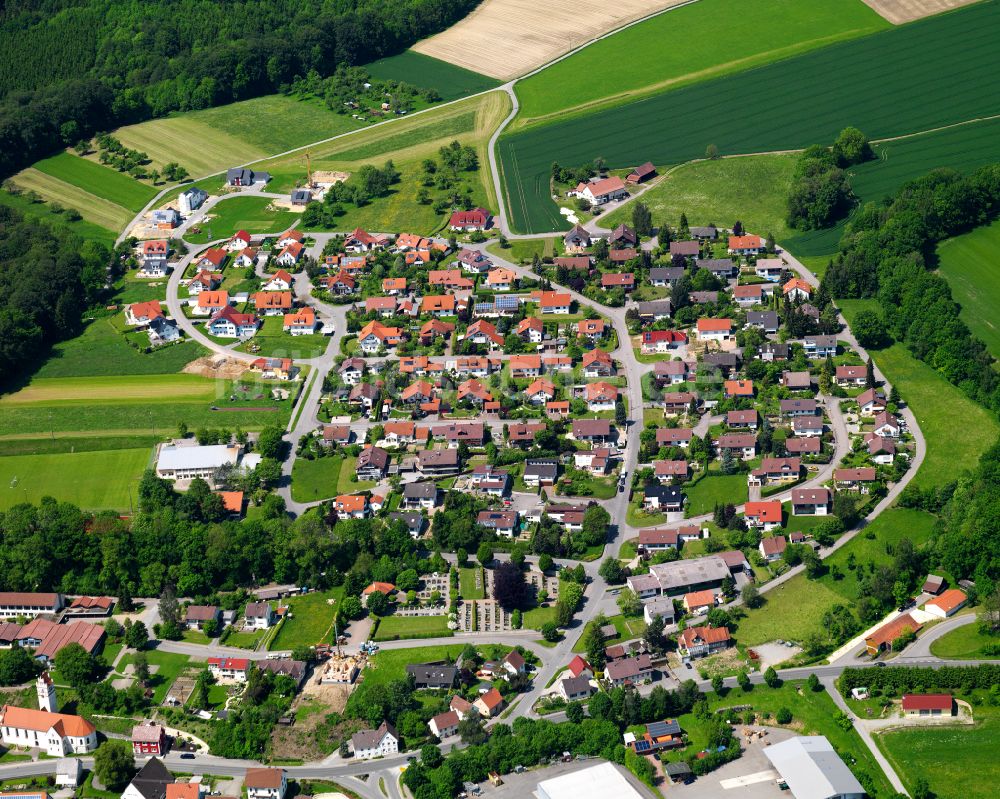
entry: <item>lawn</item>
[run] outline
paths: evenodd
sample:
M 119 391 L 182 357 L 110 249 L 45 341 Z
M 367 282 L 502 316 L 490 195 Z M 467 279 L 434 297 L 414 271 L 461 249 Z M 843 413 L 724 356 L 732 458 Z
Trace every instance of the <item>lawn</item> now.
M 521 106 L 520 124 L 528 125 L 537 117 L 620 102 L 648 93 L 741 71 L 835 42 L 890 27 L 887 22 L 858 0 L 701 0 L 695 4 L 670 11 L 591 44 L 583 50 L 515 84 Z M 767 29 L 767 36 L 746 36 L 745 30 Z M 719 21 L 739 19 L 738 26 Z
M 390 616 L 380 619 L 377 631 L 373 637 L 374 641 L 384 641 L 410 638 L 447 637 L 454 634 L 447 626 L 447 615 L 440 616 L 428 616 L 402 617 Z
M 549 622 L 556 622 L 556 610 L 555 603 L 551 603 L 545 607 L 536 607 L 523 612 L 522 617 L 522 627 L 526 629 L 531 629 L 540 630 L 542 626 Z
M 519 232 L 547 232 L 568 227 L 550 197 L 549 179 L 552 161 L 573 166 L 602 156 L 611 169 L 626 168 L 646 160 L 659 164 L 681 163 L 704 156 L 707 144 L 715 144 L 722 155 L 771 152 L 830 142 L 845 125 L 855 125 L 873 139 L 883 139 L 1000 113 L 1000 96 L 983 90 L 968 74 L 993 74 L 1000 71 L 1000 49 L 994 45 L 1000 32 L 1000 2 L 986 2 L 850 41 L 842 42 L 751 70 L 684 87 L 583 116 L 529 128 L 500 138 L 499 146 L 505 191 L 510 201 L 512 227 Z M 733 116 L 733 107 L 761 108 L 767 112 Z M 634 68 L 633 58 L 622 59 L 624 69 Z
M 287 600 L 291 615 L 282 622 L 279 631 L 271 641 L 268 648 L 272 650 L 290 650 L 300 646 L 311 646 L 332 640 L 334 611 L 336 604 L 343 596 L 343 588 L 339 587 L 326 592 L 316 592 L 293 597 Z M 334 603 L 327 603 L 332 599 Z
M 990 799 L 996 795 L 995 772 L 997 742 L 1000 738 L 1000 711 L 996 708 L 983 705 L 973 708 L 974 726 L 970 727 L 963 725 L 902 729 L 875 736 L 876 741 L 912 795 L 916 781 L 921 778 L 927 780 L 933 796 L 973 799 Z
M 160 705 L 164 700 L 168 690 L 175 680 L 189 664 L 190 660 L 187 655 L 159 651 L 154 649 L 145 652 L 150 667 L 157 666 L 156 672 L 151 675 L 150 682 L 151 686 L 154 690 L 153 702 Z M 123 657 L 119 665 L 120 671 L 134 659 L 135 654 L 128 654 Z
M 448 645 L 429 646 L 379 651 L 373 656 L 364 672 L 364 683 L 371 685 L 385 684 L 404 677 L 406 665 L 414 663 L 432 663 L 446 661 L 453 663 L 467 644 L 450 644 Z
M 962 306 L 961 317 L 975 335 L 983 341 L 994 357 L 1000 357 L 1000 330 L 995 323 L 995 310 L 1000 299 L 1000 276 L 997 269 L 997 254 L 1000 243 L 1000 221 L 978 228 L 967 234 L 946 240 L 939 245 L 938 250 L 940 272 L 948 281 L 954 297 Z
M 536 253 L 540 258 L 556 255 L 556 238 L 539 238 L 537 239 L 515 239 L 509 241 L 509 247 L 505 248 L 496 243 L 487 246 L 487 251 L 503 259 L 516 263 L 531 263 Z
M 244 229 L 254 234 L 277 233 L 287 230 L 292 227 L 299 217 L 298 213 L 285 210 L 271 208 L 271 199 L 249 196 L 232 196 L 220 202 L 214 206 L 206 221 L 199 223 L 200 233 L 186 233 L 185 240 L 191 243 L 198 244 L 206 243 L 215 239 L 230 235 L 237 230 Z
M 485 589 L 482 572 L 482 567 L 478 566 L 472 567 L 463 567 L 459 569 L 459 576 L 460 596 L 464 599 L 481 599 L 485 598 Z
M 808 690 L 801 681 L 788 681 L 776 688 L 757 685 L 747 692 L 735 687 L 720 697 L 713 693 L 707 695 L 709 711 L 728 707 L 749 706 L 756 714 L 766 714 L 770 717 L 765 723 L 774 724 L 774 717 L 780 708 L 788 708 L 792 714 L 791 725 L 799 735 L 824 735 L 856 775 L 867 774 L 874 781 L 877 797 L 894 795 L 883 773 L 857 732 L 853 728 L 845 731 L 835 723 L 837 709 L 832 698 L 825 691 L 813 692 Z M 664 756 L 665 761 L 689 760 L 696 751 L 704 748 L 707 740 L 708 726 L 706 721 L 691 714 L 684 714 L 677 720 L 692 742 L 686 749 L 676 750 Z
M 25 434 L 14 432 L 0 436 L 0 456 L 31 455 L 45 455 L 65 453 L 78 453 L 122 449 L 141 449 L 151 450 L 154 445 L 160 442 L 161 437 L 149 435 L 102 435 L 96 436 L 85 433 L 73 434 L 62 434 L 57 437 L 51 435 Z
M 130 210 L 109 200 L 31 167 L 13 175 L 12 182 L 22 190 L 35 192 L 48 202 L 54 202 L 66 208 L 73 208 L 88 222 L 116 233 L 124 228 L 134 215 Z
M 157 189 L 145 184 L 122 172 L 68 152 L 61 153 L 33 164 L 35 169 L 134 212 L 141 210 L 157 193 Z
M 996 646 L 1000 643 L 1000 637 L 981 633 L 977 621 L 954 629 L 935 641 L 931 645 L 931 653 L 937 657 L 951 659 L 1000 659 L 997 654 L 985 654 L 984 649 L 987 645 Z
M 265 635 L 265 631 L 258 630 L 250 632 L 242 631 L 234 631 L 229 634 L 222 643 L 226 646 L 230 646 L 249 649 L 255 649 L 257 644 Z
M 637 617 L 626 617 L 620 614 L 608 617 L 608 622 L 614 625 L 617 632 L 617 638 L 608 640 L 608 644 L 619 643 L 637 638 L 642 636 L 646 626 L 641 616 Z M 593 620 L 586 625 L 571 650 L 578 653 L 586 651 L 585 640 L 587 631 L 597 620 Z
M 116 232 L 83 219 L 72 221 L 66 218 L 65 213 L 57 213 L 52 210 L 50 205 L 44 202 L 35 202 L 23 196 L 15 196 L 4 190 L 0 190 L 0 204 L 17 209 L 26 217 L 41 220 L 52 226 L 68 228 L 85 240 L 93 240 L 101 243 L 110 248 L 113 246 L 116 236 Z
M 310 502 L 329 498 L 335 496 L 338 492 L 338 480 L 343 459 L 338 455 L 325 457 L 308 460 L 304 458 L 297 458 L 293 465 L 291 479 L 292 499 L 298 502 Z
M 905 346 L 897 343 L 888 348 L 871 352 L 875 362 L 888 380 L 894 384 L 915 415 L 927 443 L 927 451 L 922 467 L 912 482 L 921 487 L 939 485 L 956 477 L 955 467 L 970 468 L 997 439 L 1000 425 L 991 413 L 970 399 L 935 370 L 912 356 Z M 860 310 L 874 307 L 874 301 L 838 301 L 849 324 Z M 956 417 L 965 420 L 961 426 L 953 424 Z
M 138 481 L 149 462 L 152 451 L 148 448 L 128 449 L 37 455 L 0 456 L 0 508 L 7 508 L 22 502 L 37 503 L 43 496 L 55 496 L 58 500 L 71 502 L 85 509 L 99 509 L 128 510 L 131 505 L 129 486 Z
M 116 330 L 109 319 L 95 319 L 86 325 L 82 333 L 78 337 L 56 344 L 36 373 L 37 378 L 54 378 L 131 375 L 157 375 L 178 372 L 189 362 L 205 354 L 205 350 L 192 341 L 156 349 L 150 353 L 142 353 L 129 345 L 121 333 Z
M 687 516 L 697 516 L 712 512 L 717 505 L 731 504 L 738 505 L 745 503 L 748 497 L 747 478 L 745 474 L 724 475 L 715 472 L 703 476 L 692 484 L 684 485 L 683 490 L 687 499 L 686 512 Z
M 323 354 L 332 338 L 318 334 L 294 336 L 283 331 L 283 316 L 266 316 L 256 335 L 237 348 L 241 352 L 251 352 L 260 356 L 289 357 L 293 359 L 304 359 L 317 357 Z
M 500 81 L 411 50 L 407 50 L 395 56 L 384 58 L 366 65 L 365 69 L 375 78 L 405 82 L 412 86 L 435 89 L 444 101 L 448 101 L 488 90 L 499 85 Z
M 791 232 L 785 223 L 786 201 L 797 159 L 792 153 L 771 155 L 703 160 L 683 165 L 671 171 L 641 197 L 641 201 L 650 208 L 655 224 L 667 223 L 676 226 L 683 212 L 691 225 L 714 224 L 730 227 L 738 217 L 747 230 L 756 231 L 763 235 L 771 232 L 780 242 Z M 601 224 L 605 227 L 613 227 L 623 223 L 631 224 L 632 203 L 606 216 Z

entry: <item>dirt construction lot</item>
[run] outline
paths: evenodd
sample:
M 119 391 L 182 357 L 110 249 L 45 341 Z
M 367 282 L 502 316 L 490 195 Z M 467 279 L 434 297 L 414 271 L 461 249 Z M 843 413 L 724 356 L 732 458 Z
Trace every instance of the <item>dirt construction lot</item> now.
M 936 14 L 970 4 L 979 0 L 863 0 L 866 4 L 884 18 L 894 24 L 900 24 Z
M 442 33 L 417 43 L 413 50 L 488 76 L 504 80 L 520 76 L 589 41 L 634 20 L 679 4 L 685 0 L 620 0 L 616 4 L 590 0 L 484 0 L 473 13 Z

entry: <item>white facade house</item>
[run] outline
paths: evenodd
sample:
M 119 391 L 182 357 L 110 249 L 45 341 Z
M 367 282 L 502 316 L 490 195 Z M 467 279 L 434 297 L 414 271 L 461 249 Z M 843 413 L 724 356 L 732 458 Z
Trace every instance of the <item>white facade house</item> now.
M 208 193 L 197 187 L 192 186 L 184 190 L 178 197 L 178 207 L 181 215 L 186 217 L 203 204 L 208 197 Z
M 285 770 L 280 768 L 253 768 L 247 770 L 244 782 L 247 793 L 247 799 L 283 799 L 287 790 L 287 778 Z
M 383 722 L 377 730 L 362 730 L 352 736 L 351 740 L 354 753 L 354 760 L 365 760 L 399 753 L 399 736 L 394 727 L 387 722 Z

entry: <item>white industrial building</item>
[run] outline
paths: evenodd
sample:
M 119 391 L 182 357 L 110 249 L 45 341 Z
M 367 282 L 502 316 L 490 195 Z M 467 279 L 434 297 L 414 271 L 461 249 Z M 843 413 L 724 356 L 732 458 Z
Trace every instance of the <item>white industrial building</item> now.
M 539 782 L 535 792 L 538 799 L 612 799 L 644 799 L 619 769 L 609 761 L 598 765 Z
M 258 465 L 261 459 L 256 453 L 244 454 L 241 445 L 204 445 L 175 443 L 161 445 L 158 455 L 156 470 L 158 476 L 165 479 L 178 480 L 185 480 L 199 477 L 210 481 L 218 469 L 228 465 L 239 466 L 245 471 L 250 471 Z
M 796 799 L 863 799 L 866 792 L 825 736 L 798 736 L 763 749 L 764 753 Z

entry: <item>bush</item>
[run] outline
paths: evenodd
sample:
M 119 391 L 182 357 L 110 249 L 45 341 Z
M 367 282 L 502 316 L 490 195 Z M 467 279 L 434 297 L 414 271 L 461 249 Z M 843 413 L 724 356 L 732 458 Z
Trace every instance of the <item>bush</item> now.
M 792 719 L 792 713 L 788 708 L 782 707 L 777 712 L 775 718 L 778 724 L 789 724 Z

